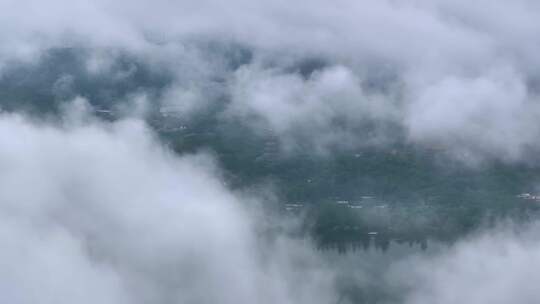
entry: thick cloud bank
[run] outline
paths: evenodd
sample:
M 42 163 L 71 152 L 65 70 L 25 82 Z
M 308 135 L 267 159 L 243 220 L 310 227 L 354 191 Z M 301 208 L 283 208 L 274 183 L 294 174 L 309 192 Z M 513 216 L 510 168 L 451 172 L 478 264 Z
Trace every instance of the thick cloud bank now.
M 485 232 L 448 247 L 440 247 L 432 252 L 400 254 L 400 245 L 385 256 L 371 251 L 342 259 L 326 255 L 313 249 L 308 242 L 292 239 L 280 234 L 273 237 L 264 236 L 258 216 L 248 206 L 255 199 L 230 191 L 222 184 L 218 171 L 208 155 L 176 156 L 160 145 L 140 120 L 125 120 L 107 124 L 94 121 L 85 114 L 82 106 L 65 115 L 64 122 L 53 124 L 32 122 L 20 116 L 3 114 L 0 118 L 0 236 L 0 301 L 12 303 L 268 303 L 353 303 L 371 293 L 388 294 L 388 303 L 508 303 L 516 300 L 522 303 L 536 303 L 540 296 L 534 284 L 540 249 L 536 225 L 519 234 L 506 229 Z
M 207 156 L 176 157 L 157 143 L 143 124 L 134 120 L 107 125 L 90 124 L 76 125 L 73 119 L 60 126 L 34 124 L 18 116 L 1 115 L 0 120 L 0 241 L 2 249 L 0 256 L 0 301 L 7 303 L 310 303 L 326 303 L 333 297 L 331 272 L 325 271 L 317 256 L 307 245 L 281 237 L 274 241 L 262 241 L 241 197 L 229 191 L 222 185 L 215 169 Z
M 536 0 L 497 1 L 493 0 L 343 0 L 329 1 L 237 0 L 133 1 L 0 0 L 0 303 L 198 303 L 363 303 L 374 293 L 378 302 L 415 304 L 486 303 L 540 303 L 537 287 L 540 253 L 537 225 L 518 233 L 493 229 L 450 245 L 434 244 L 424 254 L 393 243 L 386 255 L 370 250 L 346 258 L 315 250 L 310 241 L 292 237 L 257 208 L 270 190 L 255 195 L 231 189 L 210 153 L 192 152 L 216 144 L 240 167 L 248 156 L 257 165 L 271 167 L 288 156 L 333 156 L 345 151 L 352 158 L 362 158 L 364 147 L 391 147 L 389 160 L 401 157 L 397 147 L 415 148 L 435 155 L 446 154 L 470 164 L 493 161 L 532 163 L 536 168 L 540 146 L 540 56 L 540 3 Z M 312 177 L 292 165 L 292 174 L 311 184 Z M 321 183 L 346 183 L 350 178 L 330 176 Z M 164 137 L 180 153 L 175 154 L 156 135 Z M 475 187 L 460 181 L 455 192 Z M 249 141 L 248 136 L 259 136 L 268 141 Z M 242 153 L 254 147 L 262 154 Z M 346 170 L 347 162 L 334 170 Z
M 538 224 L 523 233 L 513 233 L 506 230 L 488 233 L 463 241 L 449 249 L 446 253 L 426 259 L 412 259 L 395 268 L 402 271 L 406 268 L 407 278 L 401 276 L 396 272 L 392 273 L 401 279 L 406 279 L 412 291 L 407 298 L 406 303 L 416 304 L 433 303 L 445 304 L 450 303 L 508 303 L 512 302 L 527 303 L 537 303 L 540 299 L 540 293 L 535 283 L 539 277 L 537 270 L 540 262 L 540 241 L 538 237 Z
M 540 28 L 537 23 L 540 10 L 537 1 L 521 0 L 508 2 L 478 1 L 406 1 L 342 0 L 330 3 L 323 1 L 227 1 L 151 1 L 30 1 L 0 2 L 0 66 L 7 76 L 13 62 L 34 64 L 47 49 L 58 47 L 86 48 L 86 73 L 110 77 L 113 83 L 137 74 L 137 65 L 119 65 L 121 55 L 126 53 L 156 72 L 168 74 L 170 82 L 155 96 L 141 88 L 130 90 L 129 98 L 145 97 L 154 105 L 171 107 L 186 116 L 212 105 L 225 110 L 221 118 L 248 120 L 263 130 L 272 129 L 289 149 L 293 142 L 304 141 L 312 151 L 323 152 L 336 148 L 354 148 L 401 139 L 413 144 L 441 148 L 462 159 L 473 162 L 487 158 L 508 161 L 521 160 L 540 149 L 536 139 L 540 134 L 536 118 L 540 110 L 538 103 Z M 76 86 L 82 75 L 60 75 L 71 82 Z

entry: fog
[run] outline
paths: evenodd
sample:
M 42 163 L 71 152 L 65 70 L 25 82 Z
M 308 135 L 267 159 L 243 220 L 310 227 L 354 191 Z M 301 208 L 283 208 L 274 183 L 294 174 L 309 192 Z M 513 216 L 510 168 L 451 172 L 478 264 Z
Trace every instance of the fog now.
M 530 149 L 539 150 L 535 139 L 540 133 L 535 118 L 538 111 L 538 60 L 535 55 L 539 49 L 537 20 L 540 9 L 534 1 L 523 0 L 508 2 L 481 1 L 474 4 L 464 1 L 340 1 L 330 4 L 321 1 L 286 3 L 282 1 L 230 1 L 225 4 L 214 1 L 185 1 L 170 3 L 166 1 L 88 2 L 55 0 L 46 2 L 34 1 L 2 1 L 1 40 L 0 54 L 4 68 L 14 62 L 36 63 L 44 50 L 56 47 L 81 47 L 89 49 L 87 60 L 88 73 L 100 72 L 111 75 L 117 73 L 114 63 L 122 53 L 131 54 L 154 70 L 171 72 L 172 79 L 159 100 L 152 100 L 153 104 L 172 104 L 186 112 L 201 109 L 201 105 L 226 103 L 226 107 L 233 117 L 258 116 L 255 124 L 263 128 L 276 128 L 286 147 L 301 136 L 315 152 L 327 152 L 335 147 L 348 148 L 395 140 L 384 126 L 375 136 L 359 133 L 356 128 L 368 118 L 376 120 L 381 118 L 401 129 L 407 141 L 417 144 L 444 147 L 453 156 L 473 163 L 486 158 L 507 161 L 521 161 Z M 299 73 L 299 63 L 315 58 L 323 64 L 310 71 Z M 232 59 L 231 47 L 246 50 L 249 57 Z M 349 127 L 336 129 L 334 121 L 342 121 Z M 267 92 L 278 84 L 279 91 Z M 231 69 L 230 60 L 239 61 Z M 220 78 L 228 81 L 215 83 Z M 299 97 L 306 90 L 308 95 Z
M 210 144 L 181 149 L 164 139 L 162 121 L 182 130 L 203 129 L 190 135 L 222 138 L 235 149 L 226 152 L 241 158 L 250 147 L 235 144 L 230 138 L 271 138 L 270 151 L 280 160 L 296 157 L 330 159 L 341 153 L 360 158 L 365 147 L 391 151 L 400 145 L 433 152 L 448 164 L 480 170 L 492 164 L 538 166 L 539 138 L 540 3 L 532 0 L 499 1 L 423 0 L 254 1 L 134 1 L 0 0 L 0 303 L 371 303 L 370 293 L 381 295 L 379 303 L 538 303 L 540 296 L 534 285 L 540 253 L 537 219 L 523 227 L 514 222 L 484 227 L 449 244 L 433 241 L 427 252 L 394 243 L 388 253 L 369 251 L 344 256 L 319 249 L 310 235 L 297 235 L 302 218 L 291 219 L 275 213 L 288 181 L 265 180 L 262 184 L 233 185 L 238 172 L 231 172 Z M 178 146 L 190 144 L 187 134 Z
M 281 233 L 270 236 L 264 233 L 269 221 L 262 218 L 261 203 L 271 204 L 272 197 L 233 191 L 225 186 L 219 170 L 208 153 L 177 156 L 163 146 L 140 119 L 126 119 L 111 123 L 101 122 L 87 112 L 90 106 L 80 98 L 71 107 L 64 109 L 62 122 L 33 121 L 17 114 L 2 114 L 0 121 L 1 162 L 0 185 L 1 240 L 2 244 L 0 289 L 2 302 L 19 303 L 213 303 L 276 303 L 329 303 L 354 301 L 355 297 L 339 296 L 350 285 L 362 288 L 386 289 L 391 303 L 506 303 L 510 301 L 533 304 L 539 297 L 534 282 L 539 244 L 537 224 L 524 229 L 513 224 L 483 231 L 451 245 L 434 245 L 428 252 L 419 252 L 397 245 L 385 255 L 371 251 L 343 257 L 317 250 L 311 242 Z
M 258 302 L 263 303 L 327 303 L 333 296 L 331 271 L 326 269 L 310 245 L 280 236 L 264 243 L 253 222 L 257 215 L 250 216 L 249 199 L 222 186 L 218 171 L 208 155 L 195 155 L 178 158 L 161 146 L 141 122 L 128 120 L 108 125 L 91 123 L 76 125 L 74 121 L 57 126 L 33 123 L 18 116 L 3 115 L 0 120 L 1 164 L 1 191 L 2 241 L 0 290 L 2 301 L 13 303 L 214 303 Z
M 406 303 L 506 303 L 514 301 L 522 303 L 536 303 L 540 296 L 533 282 L 538 275 L 533 269 L 538 265 L 539 258 L 538 225 L 531 227 L 523 234 L 517 234 L 507 227 L 498 231 L 491 231 L 462 242 L 453 247 L 447 253 L 426 259 L 413 258 L 395 268 L 406 271 L 408 283 L 412 291 L 408 296 Z M 401 276 L 395 271 L 396 278 Z

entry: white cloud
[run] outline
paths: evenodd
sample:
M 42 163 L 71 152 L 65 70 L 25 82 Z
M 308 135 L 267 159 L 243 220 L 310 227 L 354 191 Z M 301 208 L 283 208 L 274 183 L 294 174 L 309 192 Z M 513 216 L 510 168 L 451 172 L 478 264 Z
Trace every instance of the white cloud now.
M 355 134 L 353 127 L 357 126 L 368 119 L 383 122 L 395 119 L 396 112 L 395 105 L 385 103 L 380 96 L 366 94 L 361 86 L 361 81 L 348 69 L 341 66 L 333 67 L 317 71 L 306 80 L 299 75 L 284 73 L 277 71 L 262 70 L 255 66 L 247 66 L 238 70 L 232 83 L 232 102 L 227 111 L 226 115 L 230 117 L 239 117 L 257 127 L 270 129 L 275 134 L 282 138 L 286 150 L 294 150 L 295 145 L 299 138 L 307 138 L 310 146 L 315 147 L 315 152 L 326 152 L 329 148 L 337 146 L 347 146 L 349 141 L 351 146 L 366 145 L 368 141 L 377 141 L 377 138 L 368 138 L 363 134 Z
M 160 146 L 140 122 L 127 120 L 112 124 L 100 125 L 96 123 L 68 124 L 56 127 L 32 123 L 18 116 L 2 115 L 0 119 L 0 211 L 2 223 L 0 263 L 2 300 L 11 303 L 69 303 L 73 302 L 140 303 L 196 302 L 245 303 L 325 303 L 333 296 L 332 273 L 325 270 L 316 253 L 307 246 L 285 239 L 275 242 L 265 242 L 256 232 L 254 218 L 247 210 L 241 194 L 232 193 L 221 184 L 218 173 L 207 156 L 197 155 L 178 158 Z
M 442 304 L 451 303 L 507 303 L 511 302 L 528 303 L 536 303 L 540 299 L 540 295 L 535 283 L 540 276 L 536 270 L 539 265 L 540 243 L 537 237 L 538 227 L 536 226 L 520 233 L 513 233 L 506 230 L 495 232 L 489 232 L 459 243 L 434 257 L 426 258 L 412 258 L 404 262 L 392 273 L 395 277 L 403 280 L 411 291 L 405 302 L 418 304 L 429 303 L 438 303 Z
M 487 155 L 491 157 L 510 160 L 516 160 L 522 158 L 525 148 L 535 145 L 536 138 L 540 135 L 540 130 L 536 121 L 540 109 L 537 104 L 529 97 L 525 83 L 519 74 L 514 71 L 505 69 L 499 69 L 478 77 L 449 77 L 426 85 L 408 106 L 406 120 L 410 136 L 413 141 L 427 142 L 445 146 L 448 150 L 476 152 L 481 155 Z
M 538 135 L 533 115 L 522 115 L 518 112 L 536 113 L 534 80 L 539 78 L 537 52 L 539 48 L 538 3 L 528 0 L 507 2 L 479 1 L 472 4 L 468 1 L 377 1 L 371 0 L 357 1 L 341 0 L 330 4 L 323 1 L 296 2 L 235 0 L 224 3 L 212 0 L 171 2 L 167 1 L 97 1 L 87 2 L 58 0 L 52 1 L 6 1 L 0 3 L 1 18 L 0 25 L 0 66 L 5 66 L 14 58 L 31 60 L 50 47 L 76 46 L 91 49 L 87 67 L 92 74 L 110 68 L 117 52 L 127 52 L 146 62 L 152 69 L 171 71 L 174 76 L 162 103 L 179 108 L 188 114 L 213 103 L 223 102 L 223 97 L 233 95 L 233 109 L 242 117 L 253 115 L 261 117 L 274 128 L 282 130 L 283 140 L 287 142 L 308 130 L 315 129 L 309 137 L 315 151 L 347 141 L 346 147 L 364 144 L 365 136 L 353 136 L 358 130 L 342 130 L 327 125 L 340 112 L 348 114 L 353 125 L 363 124 L 369 117 L 378 119 L 382 112 L 391 112 L 394 123 L 409 131 L 413 143 L 430 142 L 432 138 L 447 139 L 447 147 L 459 142 L 458 153 L 469 153 L 477 158 L 492 157 L 508 160 L 521 159 L 523 145 L 540 149 L 534 138 Z M 225 48 L 231 43 L 244 47 L 253 53 L 251 66 L 230 72 L 220 56 L 207 53 L 209 48 Z M 307 57 L 321 58 L 327 65 L 326 70 L 307 81 L 288 69 L 293 61 Z M 366 108 L 365 84 L 372 81 L 383 87 L 386 82 L 392 82 L 391 86 Z M 471 124 L 473 112 L 489 112 L 490 119 L 479 124 Z M 447 115 L 441 115 L 442 109 L 452 109 L 456 99 L 472 99 Z M 383 70 L 387 70 L 392 80 L 376 77 Z M 223 80 L 235 83 L 229 89 L 221 85 Z M 201 41 L 217 42 L 214 46 L 198 45 Z M 342 70 L 342 80 L 329 78 Z M 328 87 L 339 81 L 343 87 Z M 466 132 L 458 140 L 453 134 Z M 313 92 L 319 90 L 334 90 L 334 92 Z

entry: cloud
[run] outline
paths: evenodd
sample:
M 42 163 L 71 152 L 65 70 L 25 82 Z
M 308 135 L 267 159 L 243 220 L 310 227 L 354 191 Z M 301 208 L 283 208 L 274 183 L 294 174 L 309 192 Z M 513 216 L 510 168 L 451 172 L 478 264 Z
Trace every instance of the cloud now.
M 407 297 L 405 302 L 418 304 L 429 303 L 506 303 L 510 302 L 529 303 L 536 303 L 540 296 L 534 283 L 539 275 L 534 269 L 538 266 L 540 244 L 537 236 L 538 228 L 537 224 L 519 233 L 508 229 L 485 232 L 473 238 L 462 241 L 439 254 L 428 258 L 411 258 L 402 263 L 391 272 L 397 278 L 407 280 L 407 285 L 411 290 Z M 403 275 L 404 270 L 407 275 L 406 279 Z
M 1 114 L 0 119 L 0 200 L 0 241 L 5 249 L 0 252 L 0 271 L 4 274 L 0 279 L 1 300 L 14 303 L 59 303 L 78 302 L 131 303 L 210 302 L 231 303 L 256 301 L 260 303 L 329 303 L 341 298 L 343 303 L 357 299 L 383 298 L 393 303 L 506 303 L 515 298 L 524 303 L 534 303 L 538 297 L 534 283 L 534 266 L 538 257 L 538 226 L 485 230 L 451 245 L 432 244 L 427 252 L 421 253 L 393 243 L 385 256 L 372 251 L 342 257 L 314 250 L 309 241 L 288 237 L 286 233 L 267 234 L 268 219 L 253 211 L 262 198 L 229 190 L 224 184 L 219 171 L 210 156 L 203 154 L 177 156 L 162 146 L 142 121 L 134 119 L 105 123 L 88 116 L 89 105 L 80 98 L 64 110 L 64 122 L 34 122 L 18 114 Z
M 391 141 L 397 129 L 388 127 L 389 119 L 413 145 L 444 145 L 453 156 L 468 155 L 475 160 L 492 159 L 515 161 L 524 159 L 529 149 L 540 150 L 535 140 L 538 134 L 533 113 L 537 112 L 539 62 L 536 55 L 538 47 L 538 6 L 534 1 L 522 0 L 506 3 L 478 2 L 473 5 L 465 1 L 339 1 L 330 5 L 323 1 L 286 3 L 282 1 L 230 1 L 225 4 L 213 0 L 176 2 L 162 1 L 78 2 L 59 0 L 44 2 L 27 1 L 2 1 L 0 64 L 6 74 L 13 62 L 38 62 L 46 49 L 69 46 L 86 50 L 85 64 L 88 75 L 108 75 L 117 83 L 129 83 L 142 79 L 136 67 L 147 66 L 151 76 L 167 80 L 149 93 L 128 86 L 129 96 L 147 95 L 158 106 L 179 109 L 184 120 L 209 108 L 223 108 L 235 120 L 261 118 L 252 125 L 276 128 L 286 147 L 297 141 L 309 142 L 311 151 L 327 152 L 337 147 L 347 149 L 360 147 L 371 142 Z M 55 90 L 59 94 L 67 94 L 68 85 L 77 82 L 79 75 L 60 75 Z M 376 136 L 357 127 L 371 120 L 383 120 L 376 129 Z M 305 74 L 301 65 L 314 58 L 325 64 Z M 115 63 L 125 61 L 134 63 L 130 68 Z M 103 92 L 100 96 L 123 99 L 116 95 Z M 347 121 L 346 127 L 327 122 Z M 474 119 L 484 113 L 488 118 Z
M 265 70 L 252 66 L 246 66 L 237 71 L 231 85 L 232 101 L 225 114 L 228 118 L 233 117 L 246 121 L 257 128 L 265 128 L 283 139 L 285 150 L 298 149 L 298 138 L 307 138 L 308 146 L 314 147 L 316 152 L 323 152 L 334 146 L 346 146 L 349 141 L 353 147 L 375 143 L 378 139 L 375 134 L 365 135 L 362 143 L 361 133 L 355 133 L 355 129 L 361 129 L 368 122 L 388 123 L 394 120 L 397 113 L 396 105 L 382 103 L 380 95 L 366 93 L 362 87 L 360 79 L 350 70 L 342 66 L 337 66 L 315 71 L 307 80 L 298 74 L 284 73 L 280 71 Z
M 66 303 L 70 302 L 139 303 L 212 303 L 249 303 L 325 303 L 334 296 L 332 272 L 324 267 L 319 256 L 309 245 L 281 236 L 269 242 L 259 234 L 255 217 L 249 210 L 250 199 L 223 186 L 219 173 L 208 156 L 201 154 L 179 157 L 162 147 L 139 120 L 124 120 L 109 124 L 77 119 L 85 110 L 79 106 L 79 113 L 59 125 L 34 123 L 21 116 L 3 114 L 0 118 L 0 142 L 3 148 L 0 152 L 0 212 L 2 232 L 0 238 L 4 249 L 0 254 L 0 270 L 3 274 L 0 286 L 2 301 L 14 303 Z
M 284 1 L 211 0 L 185 1 L 67 1 L 5 0 L 0 5 L 0 106 L 11 113 L 0 113 L 0 273 L 0 302 L 13 303 L 217 303 L 326 303 L 335 301 L 341 291 L 337 278 L 350 274 L 352 285 L 372 288 L 382 279 L 365 270 L 376 265 L 386 265 L 378 276 L 392 276 L 380 288 L 400 287 L 397 293 L 407 303 L 537 303 L 534 268 L 538 255 L 537 227 L 523 234 L 488 231 L 439 251 L 411 258 L 365 255 L 366 259 L 355 264 L 348 259 L 337 267 L 307 241 L 266 233 L 267 218 L 260 218 L 252 204 L 269 203 L 260 195 L 255 197 L 229 189 L 212 157 L 203 153 L 179 156 L 164 147 L 142 119 L 155 119 L 155 113 L 170 113 L 183 127 L 201 118 L 216 124 L 239 123 L 257 135 L 276 137 L 283 152 L 333 156 L 333 152 L 398 142 L 420 147 L 440 147 L 451 156 L 472 164 L 488 160 L 519 162 L 540 151 L 538 122 L 540 5 L 535 0 L 518 0 L 510 2 L 445 0 Z M 107 123 L 89 115 L 92 109 L 117 112 L 117 119 Z M 29 103 L 36 106 L 39 120 L 21 114 Z M 56 122 L 47 116 L 51 107 L 59 113 Z
M 540 130 L 535 122 L 540 109 L 535 101 L 530 99 L 525 82 L 517 72 L 506 69 L 497 69 L 485 75 L 477 77 L 448 77 L 427 86 L 421 92 L 408 106 L 406 118 L 410 138 L 414 141 L 421 142 L 425 141 L 444 146 L 456 152 L 464 152 L 506 160 L 519 160 L 524 154 L 526 149 L 535 144 L 535 138 L 540 134 Z

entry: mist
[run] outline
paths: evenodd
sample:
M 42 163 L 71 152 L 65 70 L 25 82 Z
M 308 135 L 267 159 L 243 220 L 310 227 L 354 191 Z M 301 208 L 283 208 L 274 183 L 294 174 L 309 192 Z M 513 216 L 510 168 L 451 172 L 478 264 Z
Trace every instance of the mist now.
M 141 122 L 128 120 L 108 125 L 94 124 L 75 125 L 71 122 L 57 126 L 39 125 L 18 116 L 3 115 L 1 119 L 2 165 L 1 183 L 2 241 L 2 298 L 5 303 L 66 303 L 70 302 L 139 303 L 230 303 L 243 302 L 326 303 L 332 296 L 332 271 L 321 265 L 317 254 L 308 244 L 283 237 L 263 242 L 263 237 L 257 234 L 250 211 L 249 199 L 224 187 L 210 155 L 198 154 L 179 158 L 156 142 L 151 133 Z
M 255 123 L 259 128 L 275 128 L 288 152 L 292 141 L 302 140 L 317 153 L 396 141 L 393 125 L 400 130 L 399 139 L 415 144 L 444 147 L 452 156 L 473 163 L 486 159 L 521 162 L 531 150 L 538 151 L 535 139 L 540 132 L 534 118 L 538 112 L 538 60 L 535 55 L 538 48 L 538 6 L 531 1 L 522 0 L 509 3 L 483 2 L 471 5 L 462 1 L 343 1 L 330 5 L 322 2 L 289 4 L 265 1 L 254 3 L 235 1 L 222 4 L 211 1 L 184 1 L 177 3 L 133 1 L 112 4 L 100 1 L 84 2 L 68 2 L 59 0 L 45 3 L 30 1 L 2 1 L 2 70 L 9 75 L 11 64 L 36 64 L 49 48 L 74 47 L 88 50 L 83 58 L 83 75 L 72 75 L 75 85 L 84 74 L 116 75 L 116 81 L 137 72 L 141 64 L 168 80 L 154 89 L 151 103 L 181 108 L 186 116 L 213 106 L 234 114 L 224 117 L 257 116 Z M 385 123 L 376 129 L 376 136 L 356 131 L 369 119 Z M 138 63 L 130 68 L 117 64 L 127 55 Z M 276 101 L 266 87 L 280 87 Z M 146 92 L 134 88 L 129 97 Z M 333 121 L 343 121 L 346 127 L 337 127 Z M 298 97 L 306 89 L 310 95 Z M 445 115 L 450 109 L 453 113 L 450 118 Z
M 63 110 L 61 122 L 36 121 L 18 114 L 4 114 L 0 117 L 1 167 L 0 181 L 2 262 L 0 285 L 2 301 L 14 303 L 95 303 L 227 303 L 246 302 L 275 303 L 356 303 L 369 302 L 371 297 L 383 294 L 384 303 L 504 303 L 518 299 L 525 304 L 539 300 L 534 283 L 534 266 L 538 259 L 539 240 L 536 236 L 538 223 L 523 227 L 511 224 L 483 230 L 452 245 L 433 243 L 427 252 L 420 252 L 395 243 L 392 250 L 383 255 L 371 250 L 346 257 L 317 249 L 313 241 L 282 232 L 267 234 L 269 226 L 291 227 L 286 219 L 265 219 L 261 206 L 275 203 L 272 196 L 231 190 L 225 185 L 223 176 L 212 155 L 204 152 L 179 157 L 169 150 L 139 118 L 106 123 L 93 116 L 86 101 L 79 99 Z M 350 291 L 351 286 L 359 286 L 361 291 Z
M 539 85 L 540 81 L 540 4 L 531 0 L 500 1 L 392 0 L 332 1 L 190 1 L 68 1 L 0 0 L 0 245 L 0 303 L 430 303 L 537 303 L 540 297 L 534 286 L 539 253 L 538 233 L 540 165 Z

